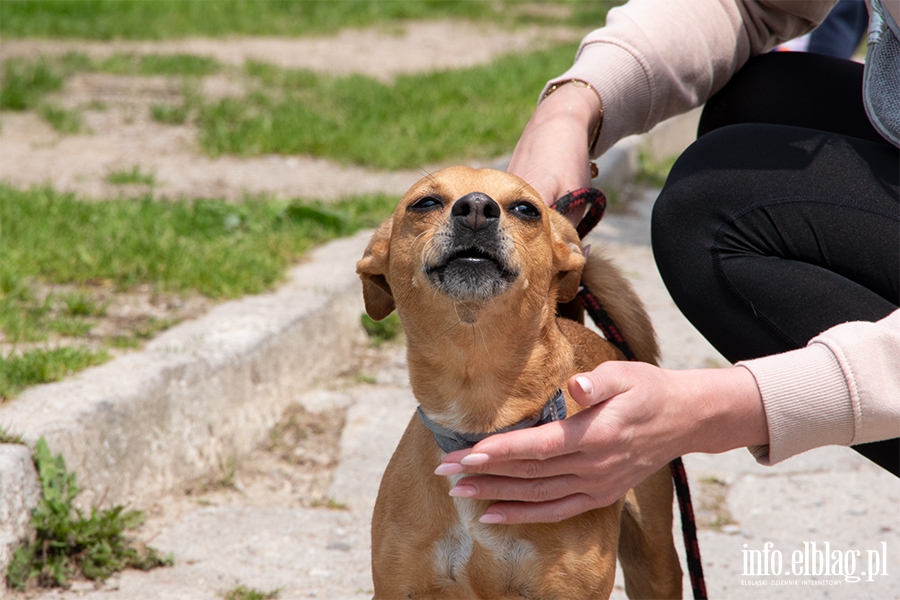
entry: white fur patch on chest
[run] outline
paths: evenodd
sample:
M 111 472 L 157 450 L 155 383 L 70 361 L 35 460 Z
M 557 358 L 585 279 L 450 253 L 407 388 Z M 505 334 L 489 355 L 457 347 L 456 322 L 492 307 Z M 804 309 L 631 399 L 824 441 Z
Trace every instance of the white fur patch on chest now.
M 446 577 L 449 581 L 461 583 L 465 578 L 465 568 L 471 556 L 473 547 L 476 542 L 490 555 L 504 566 L 506 572 L 511 576 L 537 558 L 535 549 L 531 542 L 519 539 L 512 535 L 507 527 L 480 523 L 479 503 L 463 498 L 453 498 L 459 521 L 451 527 L 445 535 L 436 541 L 433 547 L 435 571 L 442 577 Z M 462 475 L 450 476 L 451 486 L 455 486 Z

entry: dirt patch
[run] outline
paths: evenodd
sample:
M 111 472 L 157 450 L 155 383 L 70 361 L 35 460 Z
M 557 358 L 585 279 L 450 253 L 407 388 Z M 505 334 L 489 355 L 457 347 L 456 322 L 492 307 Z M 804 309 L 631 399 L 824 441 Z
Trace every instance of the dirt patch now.
M 341 408 L 319 413 L 311 412 L 299 404 L 293 404 L 285 411 L 280 420 L 270 432 L 269 439 L 249 455 L 237 461 L 228 461 L 220 465 L 220 473 L 213 479 L 199 483 L 186 494 L 200 505 L 229 505 L 235 502 L 265 506 L 299 506 L 308 507 L 329 506 L 333 502 L 326 495 L 333 471 L 338 464 L 340 435 L 345 421 L 345 410 Z
M 60 135 L 34 113 L 4 112 L 0 140 L 0 179 L 20 187 L 48 184 L 58 190 L 96 199 L 150 196 L 156 198 L 211 197 L 237 201 L 260 194 L 281 198 L 316 198 L 326 200 L 361 194 L 378 193 L 400 195 L 424 174 L 422 170 L 383 172 L 356 166 L 341 166 L 320 158 L 276 155 L 248 158 L 229 156 L 211 158 L 199 150 L 196 127 L 190 124 L 176 125 L 158 123 L 150 117 L 152 104 L 177 105 L 183 94 L 181 78 L 120 76 L 98 73 L 72 75 L 54 102 L 82 113 L 83 133 Z M 242 65 L 247 59 L 335 74 L 361 73 L 384 80 L 406 73 L 465 67 L 485 63 L 502 54 L 540 49 L 562 40 L 573 41 L 581 34 L 568 27 L 530 27 L 507 30 L 494 25 L 449 21 L 407 23 L 390 31 L 383 28 L 345 31 L 333 36 L 297 39 L 273 38 L 193 39 L 162 42 L 111 42 L 4 40 L 0 48 L 3 58 L 82 52 L 98 59 L 118 53 L 185 53 L 213 57 L 228 65 Z M 245 82 L 238 68 L 200 79 L 200 94 L 211 100 L 244 94 Z M 153 185 L 115 185 L 106 180 L 110 173 L 137 167 L 154 177 Z M 444 165 L 425 165 L 424 170 L 434 170 Z
M 196 128 L 191 125 L 164 125 L 151 120 L 148 111 L 126 106 L 103 111 L 89 110 L 84 112 L 85 126 L 91 133 L 61 136 L 34 113 L 4 113 L 0 145 L 0 179 L 20 187 L 49 184 L 56 190 L 96 199 L 151 196 L 155 198 L 219 198 L 239 202 L 248 196 L 263 194 L 278 198 L 310 198 L 332 200 L 353 195 L 380 193 L 400 195 L 424 174 L 418 170 L 382 172 L 355 166 L 340 166 L 326 160 L 302 156 L 273 155 L 250 158 L 231 156 L 212 158 L 201 153 L 196 144 Z M 110 184 L 106 178 L 113 172 L 135 168 L 153 175 L 155 182 L 152 186 L 123 186 Z
M 716 531 L 727 531 L 729 527 L 734 527 L 737 523 L 727 508 L 727 495 L 730 488 L 728 483 L 715 477 L 701 478 L 699 490 L 697 490 L 696 518 L 697 526 L 701 529 L 706 529 Z

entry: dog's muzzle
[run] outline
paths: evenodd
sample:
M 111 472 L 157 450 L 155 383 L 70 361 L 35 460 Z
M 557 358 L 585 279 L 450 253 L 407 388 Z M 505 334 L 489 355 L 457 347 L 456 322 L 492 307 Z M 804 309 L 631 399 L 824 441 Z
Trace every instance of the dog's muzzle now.
M 500 227 L 502 209 L 492 198 L 480 192 L 473 192 L 456 200 L 451 209 L 451 219 L 443 230 L 436 233 L 433 239 L 434 262 L 424 264 L 424 270 L 429 279 L 438 290 L 455 300 L 484 301 L 504 292 L 518 276 L 518 269 L 509 263 L 513 240 Z

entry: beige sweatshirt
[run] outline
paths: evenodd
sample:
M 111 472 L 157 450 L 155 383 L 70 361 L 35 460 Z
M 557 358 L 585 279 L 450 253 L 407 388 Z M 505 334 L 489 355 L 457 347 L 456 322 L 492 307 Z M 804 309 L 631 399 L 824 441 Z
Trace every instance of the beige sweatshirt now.
M 823 20 L 837 0 L 634 0 L 609 12 L 606 26 L 585 36 L 572 67 L 549 85 L 574 78 L 587 81 L 599 92 L 604 104 L 604 122 L 595 151 L 599 155 L 624 136 L 645 132 L 662 120 L 699 106 L 720 89 L 750 57 L 765 52 L 782 42 L 806 33 Z M 826 445 L 847 445 L 900 437 L 900 309 L 877 323 L 844 323 L 816 336 L 806 348 L 775 356 L 737 363 L 753 373 L 762 395 L 768 421 L 770 445 L 749 448 L 760 463 L 773 464 L 803 451 Z M 884 0 L 885 7 L 900 23 L 900 0 Z

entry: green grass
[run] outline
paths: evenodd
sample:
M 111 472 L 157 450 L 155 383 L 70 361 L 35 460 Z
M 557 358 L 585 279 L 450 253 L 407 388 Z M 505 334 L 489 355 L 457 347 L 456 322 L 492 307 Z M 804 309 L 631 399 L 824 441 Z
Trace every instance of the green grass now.
M 9 431 L 4 427 L 0 425 L 0 444 L 14 444 L 25 445 L 23 438 L 19 434 Z
M 126 511 L 124 505 L 102 510 L 92 506 L 89 516 L 72 503 L 80 492 L 74 473 L 68 473 L 62 455 L 52 455 L 43 437 L 36 444 L 34 460 L 42 487 L 43 497 L 32 511 L 31 524 L 36 530 L 35 539 L 27 542 L 15 551 L 7 572 L 6 580 L 9 587 L 24 591 L 31 580 L 44 587 L 65 587 L 73 577 L 83 577 L 93 580 L 104 580 L 116 572 L 128 568 L 147 570 L 173 564 L 173 556 L 161 556 L 155 549 L 148 547 L 140 548 L 124 534 L 144 521 L 140 511 Z
M 264 591 L 241 584 L 232 589 L 218 594 L 225 600 L 272 600 L 278 598 L 280 593 L 280 589 L 269 591 Z
M 99 305 L 94 298 L 87 294 L 79 292 L 71 292 L 60 296 L 69 315 L 81 317 L 102 316 L 106 314 L 107 305 Z
M 677 154 L 673 155 L 662 160 L 655 160 L 644 151 L 640 151 L 638 155 L 638 171 L 635 178 L 636 182 L 658 187 L 663 186 L 674 163 L 678 158 Z
M 371 344 L 377 347 L 388 341 L 395 339 L 403 332 L 402 325 L 396 312 L 392 312 L 389 316 L 379 321 L 375 321 L 365 313 L 361 313 L 361 323 L 369 338 Z
M 60 380 L 74 372 L 102 363 L 109 359 L 109 354 L 103 350 L 95 351 L 85 348 L 62 347 L 51 349 L 36 349 L 27 351 L 20 355 L 10 354 L 6 357 L 0 356 L 0 402 L 9 399 L 28 387 Z
M 79 133 L 82 129 L 82 123 L 81 114 L 77 111 L 69 110 L 50 103 L 44 103 L 38 107 L 38 113 L 56 130 L 61 133 L 68 134 Z
M 7 341 L 14 344 L 21 342 L 38 342 L 47 340 L 52 332 L 65 336 L 80 337 L 88 333 L 93 325 L 91 317 L 103 316 L 106 307 L 97 305 L 93 298 L 78 292 L 60 295 L 49 294 L 42 299 L 37 298 L 30 286 L 23 281 L 22 276 L 5 269 L 0 272 L 4 279 L 0 282 L 0 327 Z
M 0 270 L 1 281 L 20 282 L 30 277 L 50 283 L 85 284 L 98 278 L 110 281 L 122 290 L 141 283 L 153 283 L 159 291 L 189 292 L 196 291 L 214 298 L 229 298 L 268 290 L 283 278 L 287 266 L 316 244 L 378 224 L 396 206 L 396 198 L 381 196 L 362 196 L 327 206 L 284 201 L 252 200 L 237 205 L 215 200 L 157 202 L 149 199 L 82 202 L 73 196 L 39 188 L 21 190 L 0 183 L 0 220 L 5 225 L 0 247 L 4 257 Z M 10 293 L 23 293 L 11 283 Z
M 173 125 L 178 124 L 182 124 L 186 122 L 189 114 L 189 109 L 184 105 L 173 106 L 164 104 L 155 104 L 151 106 L 151 117 L 156 121 L 161 123 Z
M 329 33 L 343 28 L 392 23 L 399 19 L 463 18 L 481 21 L 487 20 L 509 24 L 536 22 L 545 23 L 565 23 L 588 28 L 600 26 L 609 7 L 619 3 L 606 0 L 560 0 L 525 2 L 518 0 L 172 0 L 3 0 L 0 4 L 0 35 L 7 37 L 30 37 L 107 39 L 169 39 L 189 36 L 264 35 L 290 36 Z
M 155 176 L 151 173 L 144 173 L 141 169 L 139 165 L 135 165 L 129 170 L 112 171 L 107 175 L 106 180 L 110 183 L 117 185 L 134 184 L 153 185 L 155 182 Z
M 247 72 L 259 82 L 259 89 L 243 98 L 227 98 L 200 108 L 200 144 L 213 156 L 225 153 L 252 155 L 272 153 L 312 155 L 385 169 L 413 168 L 437 161 L 490 158 L 511 150 L 534 108 L 536 97 L 550 73 L 561 72 L 571 64 L 576 46 L 566 45 L 554 49 L 498 59 L 490 64 L 468 69 L 400 77 L 390 85 L 359 75 L 336 78 L 297 70 L 286 70 L 258 63 L 248 63 Z
M 67 74 L 51 61 L 42 58 L 34 61 L 27 61 L 19 59 L 11 59 L 4 62 L 0 79 L 0 109 L 18 111 L 35 110 L 60 133 L 77 133 L 82 129 L 81 117 L 78 112 L 65 109 L 44 100 L 45 94 L 61 91 Z
M 88 62 L 86 66 L 90 66 L 90 70 L 97 70 L 117 75 L 147 76 L 152 75 L 181 76 L 191 76 L 198 77 L 210 75 L 219 71 L 221 67 L 218 61 L 212 58 L 183 54 L 151 54 L 145 55 L 123 54 L 116 54 L 101 62 L 96 64 Z M 86 67 L 79 70 L 88 70 Z
M 3 62 L 2 77 L 2 87 L 0 87 L 0 109 L 20 111 L 36 109 L 46 93 L 57 91 L 61 89 L 64 82 L 64 75 L 46 60 L 42 59 L 31 61 L 16 59 L 10 59 Z

